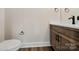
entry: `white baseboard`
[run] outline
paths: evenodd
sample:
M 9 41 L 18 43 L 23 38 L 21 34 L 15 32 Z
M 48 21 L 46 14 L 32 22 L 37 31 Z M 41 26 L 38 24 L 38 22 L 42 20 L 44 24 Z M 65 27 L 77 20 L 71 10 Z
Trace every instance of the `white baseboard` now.
M 50 46 L 50 42 L 34 42 L 32 43 L 23 43 L 21 47 L 22 48 L 26 48 L 35 47 L 39 47 Z

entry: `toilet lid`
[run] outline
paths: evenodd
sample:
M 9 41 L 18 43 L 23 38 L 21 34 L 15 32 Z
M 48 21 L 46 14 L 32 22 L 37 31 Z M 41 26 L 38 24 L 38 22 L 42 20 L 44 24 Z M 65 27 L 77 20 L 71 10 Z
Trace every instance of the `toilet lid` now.
M 16 39 L 11 39 L 13 40 L 6 40 L 0 43 L 0 50 L 8 50 L 16 47 L 20 45 L 21 45 L 21 41 Z

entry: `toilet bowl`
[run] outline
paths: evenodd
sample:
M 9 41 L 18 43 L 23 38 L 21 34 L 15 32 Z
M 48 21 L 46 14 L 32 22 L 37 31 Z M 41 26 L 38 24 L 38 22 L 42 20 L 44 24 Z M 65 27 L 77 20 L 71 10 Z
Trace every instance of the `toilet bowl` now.
M 6 40 L 0 43 L 0 51 L 17 51 L 21 46 L 21 41 L 17 39 L 13 39 L 9 40 Z

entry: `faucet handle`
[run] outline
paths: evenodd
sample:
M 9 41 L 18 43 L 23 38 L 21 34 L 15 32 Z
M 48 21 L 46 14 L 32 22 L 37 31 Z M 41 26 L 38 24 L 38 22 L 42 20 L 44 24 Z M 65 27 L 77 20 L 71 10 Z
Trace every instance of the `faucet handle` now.
M 70 18 L 67 19 L 75 19 L 75 16 L 72 15 Z

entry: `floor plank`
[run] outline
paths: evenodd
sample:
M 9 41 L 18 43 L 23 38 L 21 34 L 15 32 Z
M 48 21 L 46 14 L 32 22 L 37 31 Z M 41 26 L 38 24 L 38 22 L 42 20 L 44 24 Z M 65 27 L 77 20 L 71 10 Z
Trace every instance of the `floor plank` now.
M 50 47 L 33 47 L 31 48 L 20 48 L 19 52 L 20 51 L 52 51 L 54 50 Z

